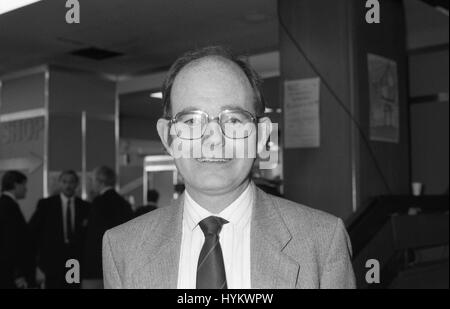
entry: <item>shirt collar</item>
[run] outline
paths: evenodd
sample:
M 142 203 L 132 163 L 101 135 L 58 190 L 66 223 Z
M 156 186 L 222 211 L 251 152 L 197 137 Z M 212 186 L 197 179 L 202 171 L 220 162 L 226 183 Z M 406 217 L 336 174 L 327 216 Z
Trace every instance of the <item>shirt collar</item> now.
M 241 195 L 234 201 L 218 214 L 213 214 L 195 202 L 186 189 L 185 194 L 184 207 L 185 221 L 190 230 L 194 230 L 202 220 L 210 216 L 218 216 L 228 221 L 228 224 L 234 225 L 238 227 L 243 227 L 250 221 L 254 196 L 254 190 L 253 185 L 250 181 L 250 183 Z
M 7 196 L 11 198 L 12 200 L 13 198 L 13 201 L 17 202 L 17 200 L 15 196 L 15 195 L 8 191 L 3 191 L 2 194 Z
M 67 202 L 70 200 L 72 200 L 73 202 L 74 198 L 75 197 L 68 198 L 70 197 L 65 196 L 63 193 L 60 193 L 60 196 L 64 204 L 67 205 Z
M 102 195 L 109 190 L 114 189 L 113 187 L 107 187 L 103 188 L 100 192 L 100 195 Z

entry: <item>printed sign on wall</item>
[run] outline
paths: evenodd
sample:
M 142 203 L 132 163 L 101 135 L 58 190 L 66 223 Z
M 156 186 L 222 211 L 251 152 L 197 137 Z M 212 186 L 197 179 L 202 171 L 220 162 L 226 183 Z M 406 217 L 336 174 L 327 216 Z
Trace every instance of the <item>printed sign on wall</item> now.
M 320 125 L 319 108 L 320 82 L 320 78 L 309 78 L 289 81 L 285 81 L 284 86 L 284 104 L 285 136 L 285 148 L 311 148 L 320 146 Z
M 397 143 L 399 142 L 399 99 L 397 66 L 396 62 L 386 58 L 368 53 L 368 67 L 369 77 L 370 99 L 370 139 L 374 141 L 379 141 Z

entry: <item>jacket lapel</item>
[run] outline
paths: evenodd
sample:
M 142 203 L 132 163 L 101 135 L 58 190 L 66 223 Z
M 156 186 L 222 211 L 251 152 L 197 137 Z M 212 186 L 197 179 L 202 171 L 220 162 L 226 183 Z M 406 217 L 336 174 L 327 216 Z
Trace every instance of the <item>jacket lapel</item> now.
M 160 218 L 158 218 L 158 226 L 154 228 L 147 226 L 143 234 L 143 242 L 141 251 L 144 256 L 141 258 L 145 261 L 142 266 L 138 266 L 133 274 L 133 285 L 138 288 L 152 288 L 173 289 L 177 287 L 180 249 L 181 245 L 182 223 L 182 219 L 184 195 L 181 195 L 173 204 L 166 209 L 162 209 L 160 213 Z
M 300 265 L 288 255 L 289 249 L 289 242 L 293 238 L 283 221 L 278 209 L 269 196 L 255 186 L 255 196 L 253 212 L 251 224 L 251 280 L 252 288 L 262 288 L 266 289 L 281 288 L 295 288 L 297 283 Z
M 54 199 L 54 209 L 55 219 L 54 221 L 57 226 L 57 230 L 59 230 L 58 237 L 58 239 L 64 243 L 65 239 L 64 238 L 64 227 L 63 220 L 64 220 L 62 207 L 63 209 L 63 203 L 62 199 L 60 195 L 56 195 Z

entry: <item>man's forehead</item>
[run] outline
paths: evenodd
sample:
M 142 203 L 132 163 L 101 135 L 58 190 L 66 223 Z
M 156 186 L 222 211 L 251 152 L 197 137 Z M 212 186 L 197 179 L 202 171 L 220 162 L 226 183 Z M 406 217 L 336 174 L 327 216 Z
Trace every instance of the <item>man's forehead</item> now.
M 181 71 L 187 69 L 207 67 L 233 68 L 239 70 L 239 66 L 234 62 L 233 61 L 222 56 L 218 56 L 213 55 L 209 56 L 206 56 L 192 61 L 185 65 Z
M 221 77 L 228 76 L 232 78 L 238 78 L 237 81 L 244 84 L 249 84 L 248 80 L 243 71 L 237 64 L 230 60 L 220 56 L 208 56 L 192 61 L 180 70 L 175 79 L 175 83 L 182 81 L 189 81 L 197 77 L 199 78 L 204 77 L 214 78 L 214 76 Z
M 187 65 L 179 72 L 174 81 L 171 91 L 171 103 L 174 114 L 194 106 L 199 109 L 216 114 L 219 110 L 223 110 L 225 105 L 232 105 L 237 106 L 252 112 L 254 107 L 253 103 L 254 99 L 254 94 L 250 83 L 247 77 L 239 65 L 228 59 L 221 57 L 210 57 L 208 56 L 192 62 Z

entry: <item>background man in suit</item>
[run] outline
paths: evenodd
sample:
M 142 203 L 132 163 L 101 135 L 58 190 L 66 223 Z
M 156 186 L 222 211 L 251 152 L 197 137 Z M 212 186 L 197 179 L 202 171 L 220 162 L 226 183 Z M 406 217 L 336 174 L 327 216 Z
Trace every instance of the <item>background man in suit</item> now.
M 159 198 L 159 194 L 157 190 L 151 189 L 147 191 L 147 204 L 140 207 L 136 209 L 135 213 L 135 217 L 142 215 L 158 208 L 157 203 Z
M 131 206 L 125 199 L 116 192 L 114 188 L 116 184 L 116 174 L 110 167 L 102 166 L 95 169 L 93 183 L 94 189 L 99 195 L 93 199 L 92 208 L 89 217 L 86 245 L 84 252 L 85 278 L 83 281 L 83 288 L 102 288 L 103 284 L 102 276 L 102 238 L 105 231 L 123 223 L 133 218 L 133 214 Z
M 67 283 L 65 277 L 68 268 L 66 268 L 66 261 L 70 259 L 76 259 L 81 263 L 82 252 L 85 236 L 90 205 L 75 195 L 79 182 L 79 178 L 75 171 L 71 170 L 66 170 L 60 174 L 59 179 L 60 193 L 44 199 L 39 200 L 36 210 L 30 221 L 30 227 L 35 241 L 35 245 L 37 260 L 37 265 L 36 278 L 39 283 L 50 289 L 75 288 L 79 288 L 79 284 L 73 283 Z M 79 265 L 82 271 L 83 265 Z
M 18 204 L 17 200 L 25 198 L 27 190 L 27 177 L 19 171 L 7 171 L 2 178 L 0 202 L 0 288 L 12 289 L 17 288 L 27 288 L 30 283 L 30 265 L 29 261 L 30 247 L 28 227 Z
M 271 131 L 271 122 L 264 114 L 264 105 L 257 76 L 247 63 L 220 47 L 207 47 L 184 55 L 173 64 L 163 85 L 164 117 L 157 122 L 157 130 L 166 149 L 175 159 L 175 163 L 185 182 L 186 190 L 175 205 L 158 209 L 107 232 L 103 241 L 104 277 L 105 286 L 109 288 L 352 288 L 355 284 L 350 258 L 350 243 L 342 221 L 334 216 L 265 193 L 254 185 L 249 176 L 256 157 L 251 154 L 263 151 Z

